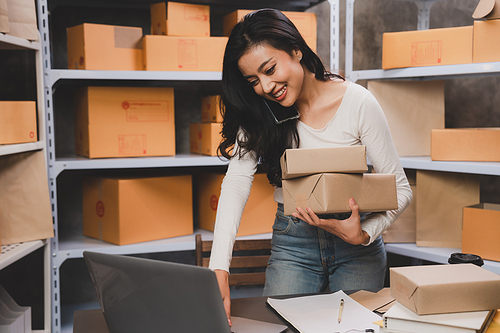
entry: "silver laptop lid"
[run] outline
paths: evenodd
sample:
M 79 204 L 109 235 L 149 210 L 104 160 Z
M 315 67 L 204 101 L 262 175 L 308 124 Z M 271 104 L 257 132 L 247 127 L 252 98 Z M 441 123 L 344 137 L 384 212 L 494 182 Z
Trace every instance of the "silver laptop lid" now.
M 217 333 L 230 333 L 230 329 L 228 324 L 216 278 L 214 272 L 206 268 L 190 265 L 147 259 L 85 251 L 83 255 L 90 274 L 110 333 L 166 332 L 173 333 L 177 332 L 188 333 L 194 332 Z

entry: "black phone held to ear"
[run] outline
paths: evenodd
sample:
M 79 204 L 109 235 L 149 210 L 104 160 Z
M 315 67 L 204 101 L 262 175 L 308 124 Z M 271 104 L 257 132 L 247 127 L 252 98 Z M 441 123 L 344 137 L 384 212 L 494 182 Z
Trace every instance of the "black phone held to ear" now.
M 298 111 L 295 106 L 287 107 L 283 106 L 279 103 L 267 100 L 263 98 L 264 103 L 272 115 L 276 124 L 284 123 L 285 121 L 299 118 L 300 115 Z

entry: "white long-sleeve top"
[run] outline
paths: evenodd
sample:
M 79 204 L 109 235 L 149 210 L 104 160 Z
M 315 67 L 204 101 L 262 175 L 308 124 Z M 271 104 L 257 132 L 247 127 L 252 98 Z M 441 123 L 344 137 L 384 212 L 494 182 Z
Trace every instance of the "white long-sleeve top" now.
M 391 225 L 412 200 L 412 192 L 397 154 L 384 113 L 374 96 L 363 87 L 354 83 L 349 83 L 341 103 L 334 117 L 321 129 L 314 129 L 299 120 L 297 127 L 300 140 L 300 148 L 318 148 L 361 145 L 365 145 L 368 159 L 377 173 L 396 174 L 398 209 L 379 213 L 368 214 L 366 219 L 362 222 L 361 227 L 370 237 L 370 244 Z M 232 250 L 242 214 L 250 193 L 253 179 L 258 164 L 254 154 L 248 153 L 241 158 L 235 157 L 231 159 L 221 187 L 221 192 L 219 200 L 214 233 L 214 239 L 209 268 L 229 271 L 229 266 L 232 256 Z M 283 195 L 282 188 L 276 186 L 274 196 L 276 202 L 283 203 Z

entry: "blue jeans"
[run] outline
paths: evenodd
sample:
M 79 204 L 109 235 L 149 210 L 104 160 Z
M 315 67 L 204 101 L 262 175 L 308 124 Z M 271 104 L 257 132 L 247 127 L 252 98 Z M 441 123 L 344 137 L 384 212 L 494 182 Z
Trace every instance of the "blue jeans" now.
M 377 289 L 383 287 L 386 273 L 386 253 L 382 238 L 378 237 L 373 243 L 367 246 L 350 244 L 345 242 L 338 237 L 320 228 L 314 227 L 299 219 L 283 215 L 283 205 L 279 204 L 273 228 L 272 245 L 271 255 L 266 273 L 266 281 L 263 294 L 267 296 L 309 293 L 325 291 L 368 289 Z M 323 218 L 347 219 L 351 213 L 346 214 L 336 214 L 320 215 Z

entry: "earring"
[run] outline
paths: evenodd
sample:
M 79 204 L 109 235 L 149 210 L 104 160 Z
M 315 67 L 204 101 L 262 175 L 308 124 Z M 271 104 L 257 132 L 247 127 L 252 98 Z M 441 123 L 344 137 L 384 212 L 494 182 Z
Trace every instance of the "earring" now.
M 300 56 L 299 59 L 300 62 L 302 60 L 302 56 Z

